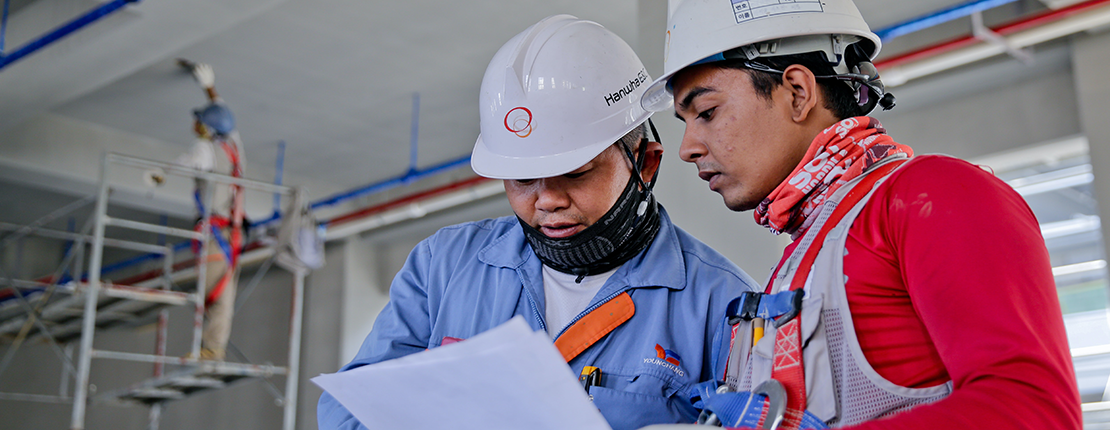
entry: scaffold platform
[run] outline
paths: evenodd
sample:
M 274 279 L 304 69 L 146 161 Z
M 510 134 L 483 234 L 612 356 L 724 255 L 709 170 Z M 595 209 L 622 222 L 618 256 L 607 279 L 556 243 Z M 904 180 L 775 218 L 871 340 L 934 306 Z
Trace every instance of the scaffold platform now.
M 149 379 L 126 388 L 104 393 L 95 397 L 99 400 L 138 403 L 149 405 L 182 399 L 206 390 L 221 389 L 238 382 L 253 378 L 266 378 L 276 375 L 285 375 L 288 369 L 282 367 L 210 361 L 199 361 L 192 365 L 156 378 Z
M 9 343 L 18 336 L 30 318 L 26 308 L 40 309 L 36 323 L 31 326 L 26 336 L 29 341 L 49 337 L 60 343 L 66 343 L 80 338 L 88 285 L 71 283 L 37 289 L 24 293 L 25 304 L 15 297 L 0 303 L 0 342 Z M 158 311 L 169 306 L 183 306 L 191 303 L 195 296 L 188 293 L 122 285 L 103 284 L 97 297 L 96 328 L 101 330 L 122 326 L 133 325 L 138 321 L 152 321 Z

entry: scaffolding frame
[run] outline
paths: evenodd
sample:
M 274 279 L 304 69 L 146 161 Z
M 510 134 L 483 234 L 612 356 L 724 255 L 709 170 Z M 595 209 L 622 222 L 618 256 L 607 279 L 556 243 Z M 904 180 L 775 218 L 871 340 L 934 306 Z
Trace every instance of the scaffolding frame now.
M 137 402 L 149 405 L 149 429 L 157 430 L 164 403 L 207 390 L 222 388 L 239 379 L 284 375 L 287 381 L 283 393 L 266 380 L 267 387 L 283 408 L 283 430 L 295 429 L 303 316 L 304 280 L 308 270 L 294 267 L 287 367 L 199 359 L 205 310 L 206 258 L 197 257 L 195 269 L 174 272 L 174 247 L 104 237 L 108 227 L 155 233 L 198 241 L 196 256 L 205 256 L 211 237 L 212 200 L 217 187 L 235 185 L 248 189 L 292 197 L 304 191 L 297 188 L 196 170 L 166 163 L 108 152 L 102 157 L 97 195 L 73 202 L 24 227 L 0 223 L 0 229 L 14 232 L 0 240 L 0 248 L 20 237 L 35 235 L 72 241 L 58 270 L 45 281 L 15 280 L 0 269 L 0 287 L 13 291 L 15 300 L 26 316 L 5 321 L 0 312 L 0 333 L 19 331 L 16 341 L 0 361 L 0 374 L 6 369 L 22 341 L 32 329 L 49 343 L 63 364 L 59 396 L 17 393 L 0 393 L 0 399 L 54 403 L 72 403 L 70 429 L 84 429 L 87 406 L 94 401 Z M 107 214 L 112 187 L 110 180 L 113 167 L 160 169 L 169 175 L 206 181 L 199 232 L 112 217 Z M 154 355 L 94 349 L 95 330 L 156 311 L 158 315 Z M 102 280 L 104 247 L 110 247 L 160 254 L 162 259 L 161 276 L 131 285 L 122 285 Z M 90 398 L 90 377 L 93 358 L 149 363 L 154 365 L 154 377 L 134 385 Z M 186 357 L 165 356 L 169 306 L 192 306 L 194 315 L 190 355 Z M 95 200 L 94 213 L 79 233 L 44 229 L 44 225 Z M 173 291 L 174 280 L 196 276 L 196 288 L 190 292 Z M 274 261 L 272 254 L 247 288 L 236 307 L 240 305 Z M 85 244 L 91 245 L 86 273 L 82 274 Z M 56 281 L 72 266 L 72 280 L 61 284 Z M 34 297 L 23 295 L 23 290 L 44 289 Z M 68 297 L 51 302 L 51 295 L 64 292 Z M 166 373 L 165 364 L 181 366 L 178 371 Z M 77 357 L 74 361 L 74 340 L 79 333 Z M 71 378 L 74 383 L 72 398 L 67 395 Z M 59 323 L 48 328 L 44 321 Z M 273 250 L 258 250 L 263 255 Z

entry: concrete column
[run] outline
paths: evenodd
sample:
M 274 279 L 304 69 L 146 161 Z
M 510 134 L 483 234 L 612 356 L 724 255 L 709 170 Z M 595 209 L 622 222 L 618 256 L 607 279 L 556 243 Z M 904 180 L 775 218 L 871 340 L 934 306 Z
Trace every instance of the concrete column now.
M 301 363 L 298 412 L 298 429 L 313 429 L 317 427 L 316 405 L 323 390 L 308 380 L 322 373 L 331 373 L 337 371 L 338 350 L 341 334 L 345 271 L 346 247 L 341 243 L 327 244 L 325 251 L 326 265 L 310 274 L 307 280 L 305 292 L 305 314 L 302 338 Z
M 1096 198 L 1099 202 L 1099 215 L 1104 220 L 1110 220 L 1110 120 L 1110 81 L 1106 78 L 1110 65 L 1110 32 L 1102 32 L 1101 34 L 1076 36 L 1073 45 L 1073 65 L 1078 105 L 1082 128 L 1089 141 L 1090 155 L 1095 180 L 1093 187 Z M 1102 231 L 1104 244 L 1110 244 L 1110 229 L 1104 224 Z
M 383 285 L 379 273 L 384 271 L 380 264 L 379 247 L 366 238 L 356 235 L 347 239 L 344 244 L 345 276 L 343 286 L 343 296 L 339 353 L 339 365 L 342 366 L 352 360 L 370 331 L 377 316 L 388 300 L 389 283 Z

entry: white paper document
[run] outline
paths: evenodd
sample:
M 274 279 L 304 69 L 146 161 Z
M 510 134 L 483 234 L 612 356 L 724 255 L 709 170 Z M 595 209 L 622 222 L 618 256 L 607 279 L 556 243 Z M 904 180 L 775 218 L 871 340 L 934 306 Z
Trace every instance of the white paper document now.
M 320 375 L 311 380 L 334 397 L 369 429 L 436 429 L 441 428 L 487 430 L 610 430 L 608 424 L 592 402 L 545 332 L 533 332 L 520 316 L 470 339 L 400 358 L 333 374 Z

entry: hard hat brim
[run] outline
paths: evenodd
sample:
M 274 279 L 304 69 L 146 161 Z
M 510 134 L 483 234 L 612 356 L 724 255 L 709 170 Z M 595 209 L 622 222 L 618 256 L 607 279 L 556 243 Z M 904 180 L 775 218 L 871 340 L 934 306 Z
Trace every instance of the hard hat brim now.
M 489 150 L 485 144 L 480 134 L 476 141 L 471 158 L 471 165 L 474 172 L 481 176 L 494 179 L 504 179 L 515 180 L 547 178 L 561 175 L 574 171 L 592 160 L 616 142 L 601 142 L 564 153 L 531 157 L 514 157 L 497 154 Z
M 669 110 L 673 107 L 673 96 L 668 86 L 669 80 L 674 74 L 670 74 L 657 79 L 647 88 L 641 100 L 641 107 L 648 112 L 659 112 Z

